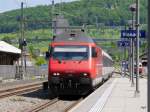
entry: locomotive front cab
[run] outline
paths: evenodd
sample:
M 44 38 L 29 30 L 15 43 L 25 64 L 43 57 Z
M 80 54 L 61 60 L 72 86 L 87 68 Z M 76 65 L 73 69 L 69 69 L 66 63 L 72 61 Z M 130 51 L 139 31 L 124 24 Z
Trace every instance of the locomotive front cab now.
M 48 76 L 50 88 L 54 90 L 54 88 L 57 88 L 57 92 L 59 90 L 65 90 L 62 92 L 58 92 L 65 94 L 65 92 L 70 93 L 66 90 L 71 90 L 71 95 L 74 90 L 80 92 L 82 91 L 79 91 L 83 89 L 85 90 L 90 89 L 92 85 L 91 72 L 92 66 L 91 61 L 92 61 L 91 57 L 92 55 L 91 50 L 92 48 L 88 45 L 64 45 L 54 44 L 56 45 L 52 45 L 51 50 L 48 52 L 52 53 L 50 54 L 49 63 L 49 76 Z M 93 56 L 96 56 L 96 53 L 93 53 Z M 75 94 L 77 94 L 76 91 Z

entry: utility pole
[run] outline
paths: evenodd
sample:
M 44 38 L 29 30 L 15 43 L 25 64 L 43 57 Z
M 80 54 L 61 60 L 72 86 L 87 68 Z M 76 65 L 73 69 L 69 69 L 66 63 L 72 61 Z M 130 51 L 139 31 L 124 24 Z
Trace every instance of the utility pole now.
M 21 29 L 21 36 L 19 44 L 20 44 L 21 52 L 21 63 L 20 70 L 20 74 L 19 78 L 22 79 L 23 79 L 23 45 L 22 45 L 24 37 L 24 25 L 23 18 L 24 20 L 23 9 L 23 2 L 21 2 L 21 23 L 20 21 Z
M 52 0 L 52 12 L 51 10 L 52 18 L 53 18 L 55 10 L 55 4 L 54 0 Z
M 147 85 L 148 93 L 147 94 L 148 98 L 146 99 L 148 99 L 147 104 L 148 102 L 147 107 L 148 105 L 147 112 L 150 112 L 150 1 L 148 0 L 148 78 Z
M 134 85 L 134 64 L 135 62 L 134 63 L 135 57 L 134 51 L 135 53 L 134 47 L 134 43 L 135 39 L 134 38 L 130 38 L 132 39 L 131 49 L 132 47 L 132 85 Z M 135 26 L 134 21 L 134 11 L 132 11 L 132 30 L 134 30 L 134 24 Z
M 52 24 L 53 32 L 53 36 L 56 36 L 57 31 L 56 27 L 57 25 L 55 24 L 57 24 L 55 16 L 56 15 L 55 12 L 55 4 L 54 0 L 52 0 Z
M 140 26 L 139 19 L 139 14 L 140 16 L 139 10 L 140 0 L 136 0 L 136 30 L 137 34 L 136 39 L 136 91 L 134 92 L 139 93 L 140 92 L 139 89 L 139 24 Z

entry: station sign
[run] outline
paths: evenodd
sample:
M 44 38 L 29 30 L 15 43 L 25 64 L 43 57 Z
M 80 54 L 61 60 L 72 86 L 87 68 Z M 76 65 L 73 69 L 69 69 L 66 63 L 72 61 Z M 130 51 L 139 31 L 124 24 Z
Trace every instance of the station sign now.
M 124 40 L 119 40 L 121 41 L 117 41 L 118 48 L 119 47 L 129 47 L 130 45 L 130 41 Z
M 121 30 L 121 38 L 136 38 L 137 33 L 136 30 Z M 145 38 L 146 37 L 146 33 L 145 30 L 140 30 L 139 34 L 140 32 L 140 38 Z

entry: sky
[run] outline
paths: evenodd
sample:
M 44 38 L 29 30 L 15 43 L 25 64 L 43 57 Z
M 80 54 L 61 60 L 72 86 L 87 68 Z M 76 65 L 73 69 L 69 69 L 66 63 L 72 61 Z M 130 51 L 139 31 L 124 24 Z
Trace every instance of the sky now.
M 51 4 L 52 0 L 0 0 L 0 13 L 8 11 L 15 9 L 19 9 L 20 7 L 21 2 L 24 2 L 25 3 L 25 7 L 31 7 L 39 5 L 47 5 Z M 56 2 L 54 3 L 62 2 L 66 2 L 77 1 L 75 0 L 53 0 Z

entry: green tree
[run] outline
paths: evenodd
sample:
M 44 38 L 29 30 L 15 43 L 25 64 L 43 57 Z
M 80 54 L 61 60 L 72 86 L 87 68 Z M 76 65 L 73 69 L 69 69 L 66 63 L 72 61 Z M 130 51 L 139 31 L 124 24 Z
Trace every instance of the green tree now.
M 46 60 L 42 57 L 37 57 L 35 61 L 35 63 L 37 66 L 41 66 L 42 64 L 46 64 Z

